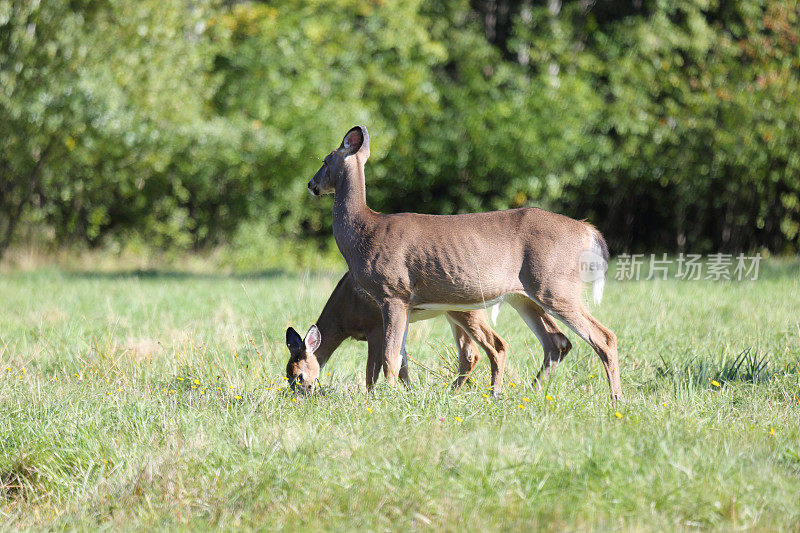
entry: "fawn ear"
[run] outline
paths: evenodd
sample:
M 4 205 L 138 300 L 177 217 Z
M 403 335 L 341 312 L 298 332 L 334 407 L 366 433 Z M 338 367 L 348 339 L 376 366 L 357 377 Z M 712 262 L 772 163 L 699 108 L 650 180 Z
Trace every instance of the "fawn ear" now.
M 369 156 L 369 138 L 366 126 L 357 126 L 350 129 L 345 136 L 342 142 L 342 147 L 348 156 L 360 152 L 368 158 Z
M 303 345 L 303 340 L 297 332 L 291 327 L 289 327 L 286 332 L 286 344 L 290 351 L 296 351 L 301 349 Z
M 307 333 L 304 341 L 306 348 L 308 352 L 313 353 L 318 349 L 321 342 L 321 333 L 316 325 L 312 325 Z

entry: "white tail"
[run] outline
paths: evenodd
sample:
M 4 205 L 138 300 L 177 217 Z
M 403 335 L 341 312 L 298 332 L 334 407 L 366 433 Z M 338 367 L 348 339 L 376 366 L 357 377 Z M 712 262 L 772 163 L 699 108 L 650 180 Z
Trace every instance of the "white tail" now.
M 608 269 L 608 252 L 607 247 L 604 241 L 596 230 L 592 234 L 591 244 L 590 247 L 592 254 L 596 257 L 601 269 L 601 274 L 596 276 L 592 282 L 592 292 L 594 304 L 598 306 L 602 303 L 605 281 L 605 276 Z
M 328 155 L 307 188 L 316 195 L 334 193 L 333 234 L 355 283 L 376 302 L 381 311 L 383 331 L 382 357 L 390 372 L 390 381 L 399 376 L 409 315 L 416 310 L 462 311 L 484 308 L 506 301 L 519 313 L 543 345 L 545 356 L 537 381 L 545 379 L 570 348 L 569 342 L 548 315 L 559 318 L 594 348 L 603 363 L 613 399 L 621 397 L 616 336 L 596 320 L 582 304 L 582 255 L 596 246 L 603 265 L 607 264 L 607 249 L 601 235 L 590 224 L 536 208 L 522 208 L 503 211 L 445 216 L 426 215 L 413 213 L 383 214 L 373 211 L 366 205 L 365 164 L 370 155 L 369 136 L 365 127 L 357 126 L 348 131 L 339 148 Z M 604 280 L 593 277 L 594 298 L 601 299 Z

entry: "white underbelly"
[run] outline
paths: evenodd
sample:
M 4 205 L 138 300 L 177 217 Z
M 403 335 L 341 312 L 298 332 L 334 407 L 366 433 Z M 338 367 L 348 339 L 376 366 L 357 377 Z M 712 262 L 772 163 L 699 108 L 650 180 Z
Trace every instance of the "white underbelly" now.
M 409 321 L 412 322 L 422 321 L 442 315 L 446 311 L 440 310 L 434 310 L 420 309 L 415 307 L 411 311 L 409 315 Z
M 426 303 L 413 305 L 415 310 L 446 311 L 470 311 L 480 309 L 486 309 L 502 303 L 509 294 L 505 294 L 490 300 L 485 300 L 481 302 L 466 304 L 442 303 Z

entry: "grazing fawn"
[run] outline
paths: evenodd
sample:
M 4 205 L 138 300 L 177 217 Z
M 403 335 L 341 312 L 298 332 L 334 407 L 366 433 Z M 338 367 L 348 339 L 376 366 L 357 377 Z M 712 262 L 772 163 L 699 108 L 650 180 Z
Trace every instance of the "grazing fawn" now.
M 286 333 L 286 343 L 291 355 L 287 367 L 287 377 L 292 385 L 309 386 L 314 384 L 319 377 L 321 370 L 332 354 L 345 339 L 367 340 L 368 346 L 366 381 L 367 388 L 371 389 L 378 378 L 382 365 L 383 326 L 380 310 L 375 302 L 357 290 L 348 272 L 341 279 L 327 301 L 318 319 L 303 339 L 291 326 Z M 483 309 L 465 312 L 415 311 L 410 314 L 410 321 L 424 320 L 444 313 L 449 322 L 459 354 L 459 373 L 452 387 L 461 388 L 480 358 L 474 343 L 479 344 L 490 360 L 493 392 L 501 391 L 508 344 L 488 325 Z M 399 375 L 403 380 L 408 381 L 407 361 L 404 353 Z

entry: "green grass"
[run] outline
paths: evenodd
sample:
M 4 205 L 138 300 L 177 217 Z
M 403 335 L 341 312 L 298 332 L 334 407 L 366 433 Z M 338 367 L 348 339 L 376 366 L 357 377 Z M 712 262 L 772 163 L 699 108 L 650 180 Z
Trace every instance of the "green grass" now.
M 488 363 L 482 359 L 472 388 L 455 395 L 446 389 L 454 359 L 448 325 L 441 319 L 411 325 L 407 351 L 434 373 L 412 364 L 413 388 L 407 392 L 382 385 L 371 395 L 362 390 L 367 344 L 348 340 L 323 371 L 324 395 L 295 398 L 281 390 L 287 353 L 282 342 L 287 324 L 305 331 L 316 317 L 340 274 L 269 274 L 245 277 L 207 274 L 147 273 L 136 275 L 69 272 L 55 267 L 2 272 L 0 281 L 0 528 L 115 529 L 234 527 L 274 529 L 523 529 L 800 529 L 800 280 L 797 262 L 774 261 L 763 266 L 761 280 L 747 283 L 681 282 L 609 282 L 597 317 L 618 334 L 625 403 L 612 407 L 599 359 L 570 332 L 574 348 L 543 393 L 530 387 L 542 356 L 534 337 L 509 307 L 502 310 L 496 329 L 511 343 L 504 398 L 487 400 Z

